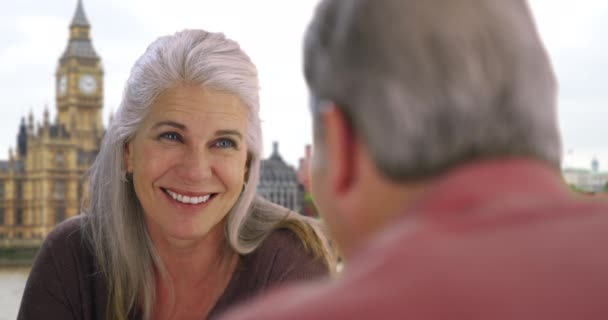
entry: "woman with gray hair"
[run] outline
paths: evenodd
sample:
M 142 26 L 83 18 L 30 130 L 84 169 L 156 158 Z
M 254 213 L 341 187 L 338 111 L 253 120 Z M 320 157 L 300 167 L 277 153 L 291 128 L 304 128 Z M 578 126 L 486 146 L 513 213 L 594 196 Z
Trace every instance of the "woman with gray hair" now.
M 60 224 L 47 238 L 34 264 L 24 292 L 19 318 L 130 319 L 207 318 L 270 287 L 293 280 L 310 278 L 325 274 L 333 267 L 333 261 L 324 237 L 317 222 L 255 196 L 259 176 L 262 144 L 256 68 L 237 43 L 220 34 L 197 30 L 185 30 L 174 35 L 162 37 L 152 43 L 135 64 L 128 80 L 121 105 L 106 132 L 98 155 L 89 175 L 89 195 L 82 215 Z

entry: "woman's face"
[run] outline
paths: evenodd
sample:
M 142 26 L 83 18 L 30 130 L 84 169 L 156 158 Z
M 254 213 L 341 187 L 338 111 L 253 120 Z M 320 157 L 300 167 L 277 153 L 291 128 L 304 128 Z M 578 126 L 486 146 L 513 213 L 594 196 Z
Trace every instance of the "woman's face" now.
M 163 238 L 167 240 L 196 240 L 202 238 L 223 219 L 235 203 L 242 190 L 246 171 L 247 152 L 246 129 L 247 109 L 237 96 L 199 86 L 184 85 L 166 91 L 157 98 L 135 136 L 125 147 L 125 160 L 128 172 L 132 172 L 135 191 L 144 211 L 148 229 L 153 239 Z

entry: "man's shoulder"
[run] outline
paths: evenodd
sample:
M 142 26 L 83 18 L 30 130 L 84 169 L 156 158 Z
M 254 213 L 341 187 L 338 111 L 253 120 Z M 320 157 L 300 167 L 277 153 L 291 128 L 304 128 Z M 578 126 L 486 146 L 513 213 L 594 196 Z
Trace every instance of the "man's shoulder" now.
M 521 312 L 525 318 L 546 318 L 558 311 L 581 319 L 592 310 L 596 315 L 607 316 L 603 296 L 608 290 L 608 257 L 600 253 L 608 238 L 608 213 L 606 204 L 573 201 L 568 205 L 557 205 L 552 218 L 544 214 L 534 218 L 508 220 L 508 223 L 486 224 L 456 228 L 431 222 L 423 218 L 401 220 L 370 241 L 349 261 L 341 275 L 333 281 L 307 284 L 282 290 L 263 299 L 261 303 L 235 310 L 227 319 L 275 319 L 400 318 L 404 316 L 415 318 L 470 318 L 479 315 L 490 318 L 510 312 Z M 534 296 L 550 304 L 541 305 L 529 296 Z
M 522 209 L 500 216 L 500 210 L 488 213 L 498 213 L 499 217 L 481 216 L 457 225 L 438 223 L 424 219 L 405 219 L 369 243 L 353 263 L 353 270 L 340 286 L 344 297 L 352 302 L 367 300 L 365 312 L 409 315 L 418 318 L 434 317 L 445 318 L 456 317 L 457 311 L 466 312 L 469 318 L 477 314 L 490 318 L 513 311 L 520 312 L 526 317 L 550 318 L 550 314 L 561 309 L 564 314 L 576 315 L 570 318 L 582 318 L 591 309 L 598 311 L 604 304 L 602 296 L 608 289 L 608 257 L 600 254 L 608 238 L 608 204 L 597 201 L 557 201 L 553 204 L 522 206 Z M 534 296 L 543 301 L 550 301 L 549 305 L 540 305 L 526 297 Z M 442 301 L 442 311 L 435 308 L 437 301 Z M 586 292 L 586 297 L 581 296 L 579 292 Z M 483 306 L 478 301 L 486 301 Z M 602 315 L 607 315 L 605 308 Z

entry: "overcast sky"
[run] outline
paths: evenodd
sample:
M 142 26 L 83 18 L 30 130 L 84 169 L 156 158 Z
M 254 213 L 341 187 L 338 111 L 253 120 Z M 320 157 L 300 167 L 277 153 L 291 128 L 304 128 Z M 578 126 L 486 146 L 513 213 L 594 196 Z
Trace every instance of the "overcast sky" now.
M 289 163 L 295 165 L 304 152 L 304 145 L 311 142 L 310 119 L 307 109 L 307 90 L 301 75 L 301 38 L 318 0 L 84 0 L 84 8 L 92 28 L 93 45 L 102 59 L 105 71 L 104 123 L 107 123 L 109 113 L 117 108 L 131 66 L 151 42 L 161 35 L 170 34 L 185 28 L 201 28 L 211 31 L 220 31 L 239 42 L 258 67 L 261 84 L 261 115 L 263 122 L 265 155 L 270 154 L 272 141 L 279 141 L 281 152 Z M 562 129 L 566 165 L 588 167 L 593 155 L 598 157 L 604 170 L 608 169 L 608 53 L 608 0 L 531 0 L 539 28 L 554 63 L 560 83 L 560 125 Z M 9 146 L 15 146 L 19 120 L 32 110 L 37 121 L 41 119 L 44 108 L 47 104 L 53 120 L 55 113 L 55 84 L 54 75 L 58 60 L 67 45 L 68 27 L 76 7 L 77 0 L 0 0 L 0 159 L 7 159 Z

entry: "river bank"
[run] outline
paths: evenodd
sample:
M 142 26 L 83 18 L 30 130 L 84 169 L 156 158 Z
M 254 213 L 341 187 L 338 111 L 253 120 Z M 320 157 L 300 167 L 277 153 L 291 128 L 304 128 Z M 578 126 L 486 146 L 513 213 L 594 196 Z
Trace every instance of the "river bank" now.
M 21 299 L 25 285 L 30 269 L 29 267 L 0 267 L 0 311 L 0 320 L 12 320 L 16 319 Z
M 38 251 L 39 248 L 0 248 L 0 268 L 30 268 Z

